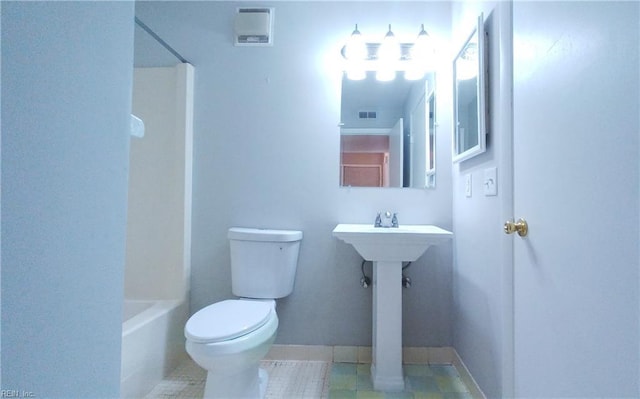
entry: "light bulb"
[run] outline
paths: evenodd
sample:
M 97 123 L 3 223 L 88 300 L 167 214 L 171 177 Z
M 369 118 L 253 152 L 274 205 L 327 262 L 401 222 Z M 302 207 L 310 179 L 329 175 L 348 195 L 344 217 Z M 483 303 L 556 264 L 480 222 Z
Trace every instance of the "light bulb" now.
M 363 38 L 356 23 L 355 28 L 345 46 L 344 55 L 347 60 L 363 60 L 367 58 L 367 48 Z
M 429 35 L 424 29 L 424 25 L 422 25 L 421 30 L 411 50 L 411 60 L 417 60 L 421 62 L 425 62 L 429 61 L 429 58 L 433 56 L 434 51 L 432 41 Z
M 385 63 L 391 63 L 396 61 L 400 59 L 401 55 L 401 50 L 400 45 L 397 39 L 391 30 L 391 25 L 389 25 L 389 30 L 385 36 L 378 50 L 378 59 Z
M 376 76 L 376 80 L 381 81 L 389 81 L 394 80 L 396 75 L 397 63 L 401 56 L 401 50 L 400 45 L 395 36 L 391 30 L 391 25 L 389 25 L 389 30 L 385 36 L 378 50 L 378 66 Z

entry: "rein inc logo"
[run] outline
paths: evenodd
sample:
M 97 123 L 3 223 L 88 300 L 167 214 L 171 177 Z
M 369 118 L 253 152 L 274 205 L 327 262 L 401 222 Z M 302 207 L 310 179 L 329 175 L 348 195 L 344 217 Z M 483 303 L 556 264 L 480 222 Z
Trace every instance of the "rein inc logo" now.
M 36 396 L 34 392 L 23 390 L 0 390 L 0 398 L 35 398 Z

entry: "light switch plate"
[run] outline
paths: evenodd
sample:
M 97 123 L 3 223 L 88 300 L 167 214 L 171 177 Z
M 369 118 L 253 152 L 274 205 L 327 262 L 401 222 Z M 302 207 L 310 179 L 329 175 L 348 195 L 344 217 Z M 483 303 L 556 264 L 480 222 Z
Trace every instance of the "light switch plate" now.
M 497 170 L 496 166 L 491 168 L 484 169 L 484 176 L 483 187 L 485 196 L 497 196 Z
M 466 176 L 465 174 L 465 196 L 467 197 L 471 197 L 472 195 L 472 176 L 471 174 L 467 174 Z

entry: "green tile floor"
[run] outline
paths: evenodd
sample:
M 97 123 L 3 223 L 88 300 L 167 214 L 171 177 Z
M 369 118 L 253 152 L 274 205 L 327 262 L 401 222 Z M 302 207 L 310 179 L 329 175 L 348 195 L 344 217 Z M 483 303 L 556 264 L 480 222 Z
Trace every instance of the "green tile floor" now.
M 390 399 L 400 398 L 417 399 L 473 399 L 468 389 L 461 379 L 455 367 L 451 365 L 441 364 L 434 365 L 420 364 L 404 364 L 405 390 L 401 392 L 377 392 L 373 390 L 370 372 L 370 364 L 340 363 L 333 363 L 329 383 L 329 399 L 375 399 L 379 398 Z

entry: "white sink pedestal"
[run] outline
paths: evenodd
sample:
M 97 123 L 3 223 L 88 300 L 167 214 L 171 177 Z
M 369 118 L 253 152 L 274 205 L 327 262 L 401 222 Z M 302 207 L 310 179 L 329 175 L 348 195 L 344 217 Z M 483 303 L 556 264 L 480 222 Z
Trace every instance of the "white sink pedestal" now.
M 372 358 L 371 373 L 374 389 L 380 391 L 404 391 L 404 379 L 402 365 L 402 262 L 388 261 L 373 261 L 373 321 Z
M 397 228 L 376 228 L 370 225 L 356 224 L 339 224 L 333 231 L 334 236 L 352 245 L 364 259 L 373 262 L 373 340 L 371 373 L 374 389 L 378 391 L 404 391 L 404 379 L 402 365 L 402 261 L 416 261 L 431 245 L 437 245 L 451 239 L 452 233 L 436 226 L 428 225 L 408 225 Z

